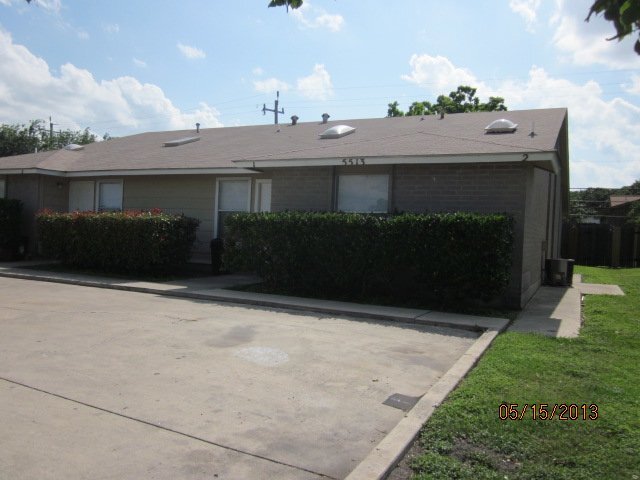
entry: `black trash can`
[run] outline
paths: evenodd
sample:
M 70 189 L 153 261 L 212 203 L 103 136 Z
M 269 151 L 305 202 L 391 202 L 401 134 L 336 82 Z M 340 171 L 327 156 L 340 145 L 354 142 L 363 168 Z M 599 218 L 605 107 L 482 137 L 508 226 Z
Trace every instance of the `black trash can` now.
M 572 287 L 573 273 L 575 261 L 574 259 L 567 259 L 567 285 Z
M 571 277 L 573 273 L 573 260 L 558 258 L 553 258 L 551 259 L 546 259 L 545 264 L 545 284 L 553 286 L 567 286 L 571 285 Z
M 216 238 L 210 241 L 211 261 L 211 268 L 212 274 L 217 275 L 221 274 L 222 264 L 223 242 L 222 238 Z

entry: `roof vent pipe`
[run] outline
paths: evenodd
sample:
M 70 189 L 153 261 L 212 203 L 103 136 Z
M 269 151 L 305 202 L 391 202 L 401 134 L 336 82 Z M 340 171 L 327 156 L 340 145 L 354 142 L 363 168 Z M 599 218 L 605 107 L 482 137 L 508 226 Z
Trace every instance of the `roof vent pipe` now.
M 440 119 L 444 119 L 445 115 L 445 113 L 444 109 L 440 109 Z
M 296 125 L 299 118 L 299 117 L 295 115 L 294 114 L 291 118 L 292 125 Z
M 200 123 L 196 123 L 195 126 L 196 124 L 196 133 L 199 133 L 200 131 Z
M 322 116 L 322 123 L 325 124 L 327 123 L 329 118 L 330 118 L 330 115 L 326 113 L 323 113 Z

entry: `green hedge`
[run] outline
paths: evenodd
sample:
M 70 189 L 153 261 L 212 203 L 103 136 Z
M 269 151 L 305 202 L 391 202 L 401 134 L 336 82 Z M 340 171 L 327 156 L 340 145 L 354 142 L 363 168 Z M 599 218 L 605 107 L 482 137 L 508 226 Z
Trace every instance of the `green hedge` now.
M 228 217 L 225 224 L 225 252 L 223 258 L 226 268 L 232 271 L 251 270 L 257 272 L 272 289 L 303 294 L 308 293 L 344 298 L 348 297 L 395 296 L 417 300 L 456 301 L 460 299 L 489 300 L 499 296 L 509 284 L 513 238 L 513 220 L 504 214 L 486 215 L 461 213 L 447 214 L 377 216 L 362 214 L 287 212 L 283 213 L 237 214 Z
M 19 200 L 0 198 L 0 259 L 11 259 L 15 254 L 21 239 L 21 222 L 22 204 Z
M 150 273 L 166 273 L 178 266 L 185 264 L 189 259 L 199 221 L 195 219 L 179 215 L 171 215 L 156 210 L 149 212 L 133 211 L 94 213 L 90 212 L 56 213 L 45 211 L 37 215 L 38 236 L 41 243 L 42 253 L 46 256 L 60 260 L 65 264 L 77 267 L 129 274 Z

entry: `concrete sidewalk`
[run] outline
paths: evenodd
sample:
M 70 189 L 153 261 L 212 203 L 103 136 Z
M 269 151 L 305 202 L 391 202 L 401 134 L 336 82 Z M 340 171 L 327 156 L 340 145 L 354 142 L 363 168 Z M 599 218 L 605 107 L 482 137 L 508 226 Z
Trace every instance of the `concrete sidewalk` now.
M 582 323 L 581 309 L 583 296 L 587 294 L 610 295 L 625 295 L 618 285 L 607 285 L 583 283 L 581 275 L 577 274 L 573 278 L 573 285 L 568 287 L 560 287 L 542 286 L 517 317 L 513 324 L 509 327 L 509 331 L 525 333 L 537 333 L 554 337 L 573 338 L 578 337 Z

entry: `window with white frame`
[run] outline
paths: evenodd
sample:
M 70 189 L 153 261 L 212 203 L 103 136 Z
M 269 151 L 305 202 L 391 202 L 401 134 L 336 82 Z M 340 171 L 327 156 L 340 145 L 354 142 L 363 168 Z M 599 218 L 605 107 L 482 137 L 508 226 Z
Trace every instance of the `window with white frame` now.
M 6 194 L 6 181 L 4 178 L 0 178 L 0 198 L 5 198 Z
M 105 181 L 99 181 L 97 187 L 97 199 L 98 211 L 122 211 L 123 187 L 122 180 L 107 180 Z
M 370 175 L 340 175 L 338 179 L 338 187 L 337 210 L 345 212 L 378 213 L 388 213 L 389 185 L 389 175 Z

